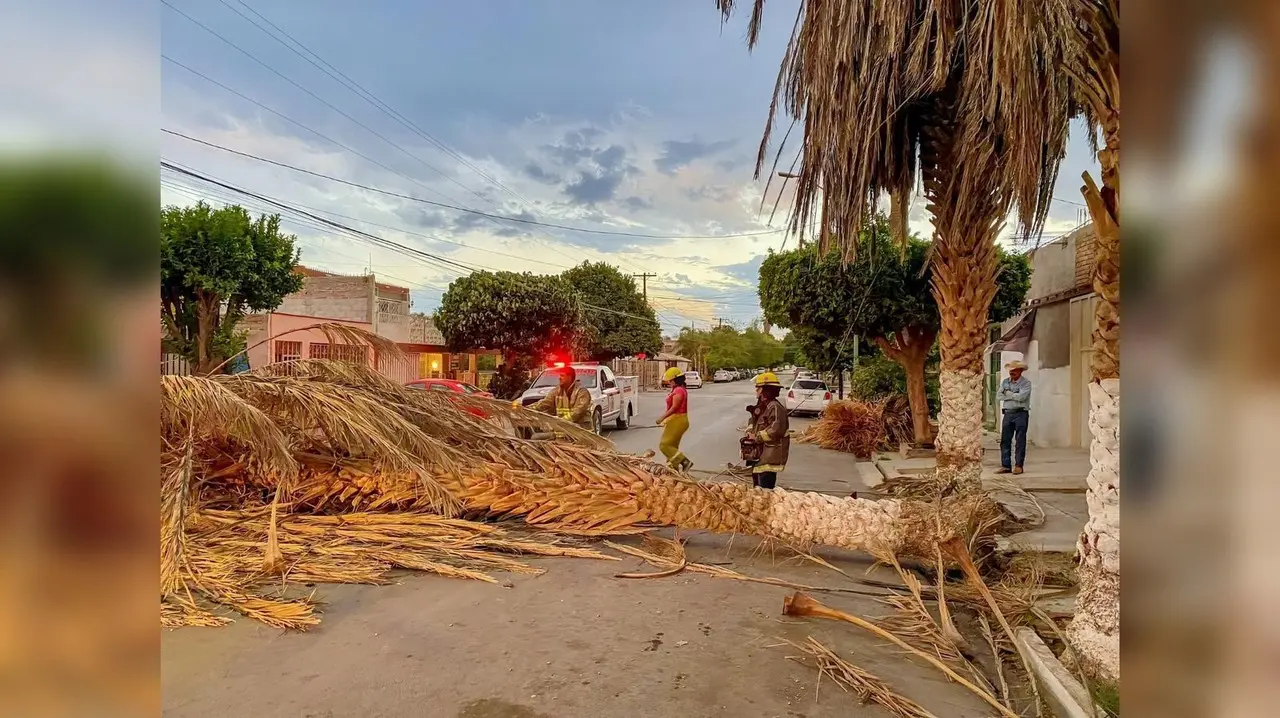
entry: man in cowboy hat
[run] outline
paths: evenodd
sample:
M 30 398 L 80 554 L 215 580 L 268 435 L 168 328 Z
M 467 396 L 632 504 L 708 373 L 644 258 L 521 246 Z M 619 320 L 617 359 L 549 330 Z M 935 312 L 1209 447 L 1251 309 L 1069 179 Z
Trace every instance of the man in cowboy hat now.
M 995 473 L 1005 473 L 1022 474 L 1025 457 L 1030 404 L 1032 388 L 1030 380 L 1022 375 L 1028 366 L 1016 360 L 1005 365 L 1010 377 L 1003 380 L 999 388 L 998 397 L 1002 404 L 1003 416 L 1000 439 L 1002 468 Z

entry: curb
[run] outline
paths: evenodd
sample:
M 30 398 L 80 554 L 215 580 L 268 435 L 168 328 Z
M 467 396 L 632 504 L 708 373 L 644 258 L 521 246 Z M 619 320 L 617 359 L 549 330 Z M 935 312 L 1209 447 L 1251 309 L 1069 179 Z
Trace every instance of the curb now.
M 1035 676 L 1041 695 L 1058 718 L 1090 718 L 1107 715 L 1099 706 L 1090 711 L 1091 700 L 1089 694 L 1053 653 L 1034 630 L 1025 626 L 1015 629 L 1015 640 L 1019 650 L 1025 658 Z

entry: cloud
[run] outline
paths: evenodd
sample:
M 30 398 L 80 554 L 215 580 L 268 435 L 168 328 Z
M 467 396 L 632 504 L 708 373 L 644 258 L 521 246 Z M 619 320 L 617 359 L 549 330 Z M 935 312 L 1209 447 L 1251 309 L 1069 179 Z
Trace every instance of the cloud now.
M 727 275 L 746 282 L 754 283 L 758 281 L 760 268 L 765 258 L 765 255 L 757 255 L 746 262 L 730 265 L 725 265 L 717 266 L 716 269 Z
M 728 202 L 736 198 L 736 194 L 735 189 L 726 185 L 705 185 L 686 189 L 684 193 L 689 200 L 696 202 L 702 200 L 706 200 L 718 203 Z
M 662 154 L 654 162 L 655 167 L 660 171 L 666 174 L 674 174 L 677 170 L 699 159 L 710 156 L 730 147 L 734 144 L 734 140 L 729 140 L 707 143 L 700 142 L 696 140 L 684 141 L 677 141 L 673 140 L 662 143 Z
M 547 184 L 560 184 L 561 178 L 558 174 L 544 170 L 541 166 L 534 162 L 529 162 L 524 168 L 524 172 L 528 177 Z
M 621 201 L 627 208 L 633 211 L 639 211 L 653 208 L 653 201 L 636 196 L 630 196 Z
M 412 226 L 427 229 L 442 229 L 451 226 L 450 219 L 444 212 L 413 205 L 408 205 L 395 210 L 395 215 Z
M 612 199 L 624 177 L 624 173 L 607 174 L 603 173 L 595 174 L 583 173 L 578 180 L 565 186 L 564 191 L 570 198 L 582 204 L 593 205 Z

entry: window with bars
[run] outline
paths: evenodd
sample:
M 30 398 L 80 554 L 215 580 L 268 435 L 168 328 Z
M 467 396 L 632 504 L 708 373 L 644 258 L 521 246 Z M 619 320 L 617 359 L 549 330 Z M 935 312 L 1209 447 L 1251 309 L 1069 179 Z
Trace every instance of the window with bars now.
M 364 364 L 368 362 L 367 348 L 362 345 L 356 345 L 336 344 L 330 346 L 330 354 L 328 358 L 337 361 L 360 364 Z
M 330 349 L 331 345 L 327 343 L 319 343 L 313 342 L 309 344 L 308 350 L 310 359 L 331 359 L 331 354 Z
M 279 362 L 300 360 L 302 357 L 302 342 L 298 341 L 275 341 L 274 361 Z

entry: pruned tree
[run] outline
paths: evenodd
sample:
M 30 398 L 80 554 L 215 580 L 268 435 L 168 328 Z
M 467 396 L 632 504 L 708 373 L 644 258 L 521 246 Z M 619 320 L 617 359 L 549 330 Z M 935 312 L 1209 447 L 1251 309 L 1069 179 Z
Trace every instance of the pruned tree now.
M 581 304 L 568 283 L 558 277 L 524 273 L 479 271 L 452 281 L 442 297 L 440 307 L 435 316 L 437 326 L 451 351 L 462 352 L 480 349 L 494 349 L 502 352 L 504 360 L 495 394 L 507 399 L 513 385 L 522 384 L 521 375 L 527 380 L 527 371 L 541 359 L 552 353 L 570 353 L 579 346 L 583 316 Z
M 942 324 L 931 290 L 930 243 L 912 236 L 900 252 L 891 237 L 887 219 L 879 215 L 863 232 L 863 251 L 846 263 L 836 251 L 823 252 L 813 243 L 798 249 L 769 255 L 760 267 L 759 296 L 766 318 L 780 326 L 789 328 L 805 341 L 805 355 L 839 368 L 850 366 L 853 354 L 849 341 L 858 336 L 876 345 L 885 355 L 903 367 L 912 415 L 915 441 L 920 444 L 933 443 L 925 379 L 925 366 Z M 996 247 L 998 287 L 985 321 L 1000 322 L 1014 315 L 1021 306 L 1030 285 L 1030 265 L 1025 256 L 1010 254 Z
M 842 3 L 803 0 L 782 62 L 757 165 L 757 175 L 763 170 L 776 110 L 780 107 L 803 126 L 792 229 L 804 228 L 816 215 L 820 243 L 836 245 L 847 258 L 855 253 L 861 220 L 887 192 L 895 229 L 904 237 L 909 198 L 919 184 L 934 227 L 934 291 L 941 313 L 941 410 L 938 442 L 938 479 L 963 491 L 980 491 L 982 366 L 986 313 L 994 295 L 997 266 L 993 240 L 1014 207 L 1022 233 L 1035 235 L 1046 217 L 1072 117 L 1083 115 L 1093 137 L 1102 129 L 1102 188 L 1085 175 L 1084 196 L 1099 235 L 1094 285 L 1100 296 L 1095 319 L 1091 425 L 1103 427 L 1095 431 L 1090 488 L 1091 519 L 1080 541 L 1085 586 L 1073 630 L 1075 647 L 1091 670 L 1111 680 L 1119 678 L 1118 577 L 1119 452 L 1118 417 L 1119 265 L 1119 0 L 1065 0 L 1047 3 L 895 2 Z M 747 38 L 752 48 L 759 38 L 765 0 L 753 0 Z M 739 2 L 716 0 L 726 19 Z
M 1012 210 L 1024 234 L 1034 234 L 1044 224 L 1071 117 L 1079 112 L 1072 81 L 1058 69 L 1073 58 L 1077 48 L 1069 2 L 1010 6 L 1006 3 L 836 3 L 803 0 L 784 56 L 756 170 L 764 171 L 772 127 L 779 107 L 802 125 L 791 229 L 818 226 L 817 240 L 823 250 L 833 247 L 848 261 L 857 255 L 860 229 L 886 193 L 890 198 L 890 222 L 896 236 L 904 242 L 909 201 L 918 186 L 933 223 L 932 285 L 940 312 L 941 408 L 937 441 L 938 479 L 945 487 L 967 492 L 980 490 L 983 356 L 989 305 L 994 295 L 999 264 L 994 241 Z M 754 0 L 748 34 L 749 46 L 759 38 L 764 0 Z M 716 0 L 726 18 L 738 2 Z
M 653 355 L 658 353 L 662 345 L 661 331 L 655 313 L 637 288 L 634 279 L 624 274 L 615 267 L 603 262 L 595 263 L 585 262 L 564 272 L 560 276 L 577 294 L 584 306 L 583 313 L 585 319 L 581 344 L 586 357 L 596 361 L 607 361 L 614 358 L 642 353 Z
M 168 206 L 161 213 L 161 315 L 165 330 L 164 349 L 188 358 L 196 372 L 206 373 L 243 348 L 244 338 L 235 328 L 247 312 L 269 310 L 279 306 L 286 295 L 302 288 L 303 278 L 294 271 L 299 257 L 295 236 L 281 233 L 279 215 L 261 215 L 255 219 L 244 208 L 233 204 L 216 210 L 202 202 L 186 207 Z

